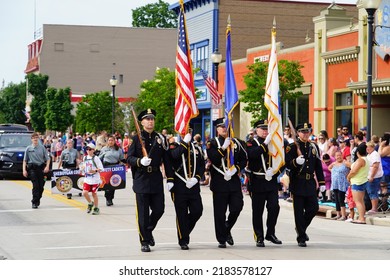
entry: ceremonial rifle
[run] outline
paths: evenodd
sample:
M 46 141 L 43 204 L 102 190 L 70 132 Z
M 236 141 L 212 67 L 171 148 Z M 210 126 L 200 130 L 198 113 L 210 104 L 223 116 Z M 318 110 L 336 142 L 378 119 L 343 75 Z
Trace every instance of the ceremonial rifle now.
M 138 119 L 134 110 L 133 106 L 130 106 L 130 109 L 132 113 L 134 119 L 134 123 L 136 128 L 136 132 L 141 146 L 143 157 L 148 157 L 148 154 L 146 150 L 145 145 L 142 139 L 141 135 L 141 131 L 139 126 Z
M 289 117 L 287 117 L 288 119 L 288 124 L 290 128 L 291 132 L 291 135 L 294 140 L 294 144 L 295 144 L 297 148 L 297 152 L 298 156 L 302 155 L 302 153 L 299 146 L 298 141 L 298 137 L 295 129 Z

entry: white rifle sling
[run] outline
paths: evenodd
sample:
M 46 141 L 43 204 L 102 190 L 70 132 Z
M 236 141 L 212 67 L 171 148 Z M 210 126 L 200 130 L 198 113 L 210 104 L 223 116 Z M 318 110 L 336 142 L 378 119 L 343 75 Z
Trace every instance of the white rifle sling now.
M 224 171 L 221 170 L 213 164 L 212 165 L 217 171 L 223 175 L 225 175 L 225 171 L 227 171 L 224 161 L 224 158 L 226 157 L 222 157 L 221 159 L 221 163 L 224 170 Z M 218 148 L 222 147 L 221 146 L 217 137 L 215 137 L 217 144 Z
M 266 169 L 266 167 L 264 158 L 263 154 L 261 154 L 261 158 L 264 172 Z M 253 174 L 258 175 L 265 175 L 265 173 L 252 171 Z M 256 138 L 254 139 L 255 141 L 258 145 L 259 147 L 260 145 L 260 144 Z

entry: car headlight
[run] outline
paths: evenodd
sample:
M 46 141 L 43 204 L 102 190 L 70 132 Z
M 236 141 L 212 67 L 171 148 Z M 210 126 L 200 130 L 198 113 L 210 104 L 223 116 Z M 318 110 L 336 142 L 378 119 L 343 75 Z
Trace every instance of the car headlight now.
M 14 153 L 6 152 L 0 152 L 0 156 L 6 156 L 11 158 L 12 157 Z

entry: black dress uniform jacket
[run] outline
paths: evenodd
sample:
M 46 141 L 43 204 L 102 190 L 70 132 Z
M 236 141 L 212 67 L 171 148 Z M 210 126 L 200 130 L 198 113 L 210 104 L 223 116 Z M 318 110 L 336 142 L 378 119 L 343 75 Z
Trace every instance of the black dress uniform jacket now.
M 286 152 L 286 162 L 287 166 L 290 170 L 290 189 L 291 193 L 296 195 L 303 196 L 317 196 L 316 183 L 314 178 L 314 174 L 317 179 L 319 185 L 324 185 L 325 183 L 322 165 L 317 144 L 310 142 L 304 142 L 298 139 L 297 144 L 294 143 L 290 144 L 289 148 Z M 303 165 L 298 165 L 296 162 L 296 158 L 298 157 L 297 146 L 299 145 L 301 153 L 305 157 L 305 161 Z
M 265 192 L 277 190 L 277 178 L 280 173 L 280 171 L 271 178 L 273 179 L 269 181 L 265 180 L 265 174 L 266 170 L 270 167 L 270 161 L 271 159 L 268 153 L 268 145 L 263 144 L 264 140 L 263 138 L 257 138 L 256 140 L 254 139 L 247 141 L 247 150 L 248 160 L 247 173 L 249 177 L 249 181 L 248 190 L 251 192 Z M 264 158 L 264 164 L 262 163 Z
M 231 177 L 231 180 L 227 181 L 224 179 L 224 175 L 217 170 L 216 167 L 220 170 L 223 171 L 222 159 L 224 162 L 224 166 L 227 167 L 227 149 L 223 150 L 221 147 L 226 139 L 221 136 L 217 138 L 220 144 L 219 146 L 215 137 L 207 142 L 207 155 L 212 164 L 210 168 L 211 179 L 210 190 L 214 192 L 228 192 L 241 190 L 241 183 L 240 179 L 238 175 L 245 167 L 247 163 L 247 155 L 243 143 L 235 138 L 231 139 L 234 143 L 234 165 L 238 171 Z
M 142 138 L 144 142 L 148 157 L 152 159 L 151 164 L 146 167 L 141 165 L 141 160 L 143 156 L 140 142 L 138 136 L 134 136 L 128 151 L 128 156 L 127 161 L 131 168 L 133 179 L 133 189 L 135 193 L 163 193 L 163 178 L 160 169 L 161 162 L 164 164 L 168 182 L 173 182 L 173 174 L 171 165 L 167 151 L 167 147 L 166 138 L 162 139 L 160 135 L 154 131 L 151 134 L 143 130 L 141 133 Z
M 174 186 L 171 190 L 171 192 L 176 193 L 185 193 L 183 194 L 200 193 L 200 187 L 199 182 L 203 175 L 205 171 L 205 161 L 203 157 L 202 152 L 199 147 L 196 146 L 191 143 L 187 143 L 183 142 L 177 143 L 171 143 L 169 147 L 169 152 L 173 171 L 180 175 L 174 175 Z M 181 178 L 185 179 L 184 168 L 184 164 L 187 171 L 188 177 L 191 173 L 191 177 L 195 177 L 198 181 L 198 183 L 190 189 L 186 187 L 186 183 Z M 193 174 L 194 168 L 195 163 L 195 174 Z M 183 162 L 182 155 L 184 155 L 184 163 Z M 187 158 L 190 156 L 190 159 Z

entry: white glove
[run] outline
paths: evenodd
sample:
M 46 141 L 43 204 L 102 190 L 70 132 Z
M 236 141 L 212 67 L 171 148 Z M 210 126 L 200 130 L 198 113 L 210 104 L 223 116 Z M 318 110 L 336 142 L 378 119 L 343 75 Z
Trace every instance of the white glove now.
M 173 182 L 169 182 L 168 181 L 167 186 L 168 191 L 169 191 L 173 188 L 174 184 Z
M 268 145 L 270 143 L 272 136 L 272 134 L 268 134 L 263 143 L 266 145 Z
M 305 161 L 305 159 L 303 155 L 301 155 L 296 158 L 296 162 L 298 165 L 302 165 Z
M 265 178 L 267 181 L 271 181 L 273 176 L 273 169 L 269 167 L 266 171 L 265 174 Z
M 184 137 L 183 141 L 186 143 L 189 143 L 190 142 L 192 137 L 190 133 L 187 133 Z
M 149 166 L 152 160 L 152 159 L 147 157 L 143 157 L 140 162 L 143 166 Z
M 234 176 L 232 175 L 236 174 L 237 170 L 235 166 L 233 166 L 233 168 L 228 170 L 230 176 Z
M 326 191 L 326 189 L 325 185 L 320 185 L 320 192 L 322 192 Z
M 225 172 L 224 178 L 227 182 L 228 181 L 232 178 L 231 177 L 229 170 Z
M 192 177 L 193 178 L 189 178 L 186 183 L 186 187 L 190 189 L 191 188 L 198 183 L 198 180 L 197 179 Z
M 229 137 L 227 137 L 224 142 L 221 148 L 224 150 L 226 150 L 230 144 L 230 142 L 231 142 Z

